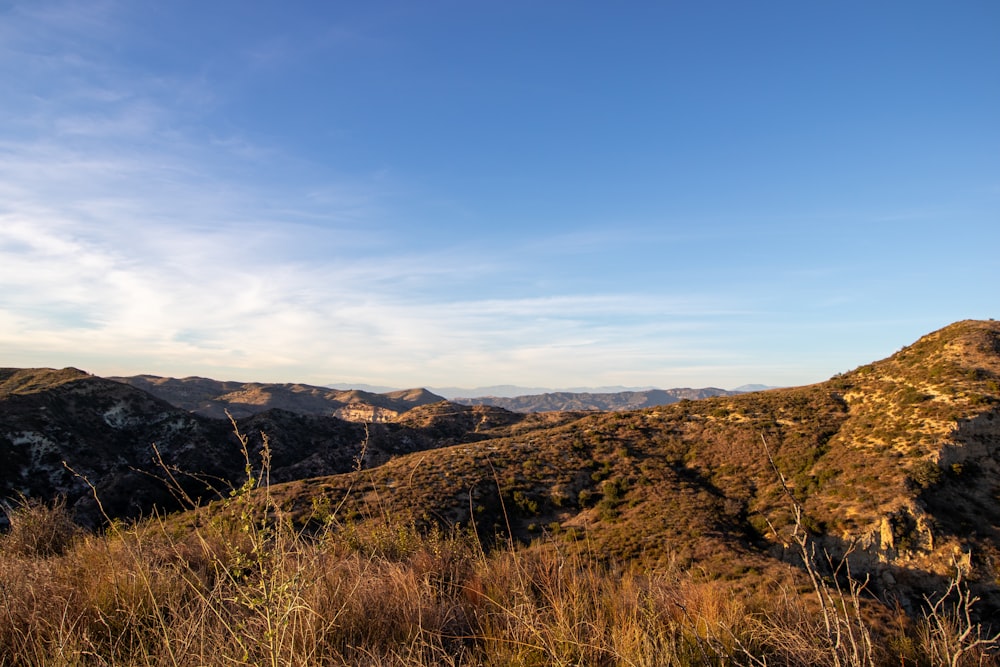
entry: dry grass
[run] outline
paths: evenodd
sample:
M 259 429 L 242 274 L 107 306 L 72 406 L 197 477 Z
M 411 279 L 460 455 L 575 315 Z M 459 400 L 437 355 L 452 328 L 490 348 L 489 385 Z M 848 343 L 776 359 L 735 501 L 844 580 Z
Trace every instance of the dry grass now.
M 61 553 L 31 551 L 9 533 L 0 540 L 0 665 L 701 665 L 705 664 L 802 665 L 892 664 L 961 665 L 989 664 L 991 643 L 967 623 L 968 595 L 950 606 L 943 598 L 926 619 L 891 632 L 864 628 L 872 643 L 857 659 L 835 647 L 827 621 L 860 622 L 858 599 L 817 582 L 827 608 L 821 612 L 792 578 L 772 582 L 758 593 L 736 593 L 726 582 L 703 580 L 696 573 L 668 567 L 654 574 L 614 570 L 587 558 L 546 550 L 501 549 L 487 554 L 470 534 L 420 533 L 411 527 L 385 524 L 305 535 L 279 516 L 255 517 L 237 494 L 214 518 L 188 532 L 160 519 L 129 527 L 114 526 L 102 535 L 77 534 Z M 65 510 L 28 505 L 21 512 L 51 515 Z
M 87 666 L 344 665 L 563 665 L 630 666 L 681 665 L 972 665 L 997 664 L 998 637 L 986 637 L 969 612 L 976 603 L 958 578 L 942 596 L 930 598 L 923 618 L 897 617 L 898 625 L 875 623 L 862 586 L 822 574 L 804 532 L 801 541 L 803 567 L 760 576 L 756 589 L 712 578 L 678 558 L 651 570 L 632 570 L 592 549 L 568 548 L 558 537 L 519 547 L 513 540 L 499 539 L 486 549 L 475 529 L 449 531 L 393 521 L 381 507 L 370 513 L 383 518 L 359 523 L 340 522 L 339 507 L 322 508 L 322 520 L 293 522 L 267 484 L 268 449 L 265 437 L 262 472 L 247 467 L 247 482 L 225 501 L 178 519 L 157 517 L 130 526 L 112 522 L 99 535 L 72 528 L 65 506 L 25 502 L 11 512 L 11 530 L 0 538 L 0 667 L 27 665 Z

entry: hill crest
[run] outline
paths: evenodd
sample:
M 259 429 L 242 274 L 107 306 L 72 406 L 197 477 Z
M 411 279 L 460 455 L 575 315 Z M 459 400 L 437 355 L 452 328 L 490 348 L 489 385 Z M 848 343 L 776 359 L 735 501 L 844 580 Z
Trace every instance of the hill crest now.
M 413 521 L 476 524 L 481 535 L 510 530 L 518 539 L 569 551 L 583 549 L 648 567 L 678 559 L 730 578 L 736 568 L 764 568 L 793 559 L 794 506 L 803 508 L 805 525 L 834 559 L 847 557 L 854 572 L 871 574 L 873 593 L 900 596 L 901 604 L 918 604 L 922 594 L 954 572 L 955 562 L 967 572 L 986 608 L 1000 614 L 1000 481 L 1000 323 L 964 320 L 923 337 L 894 355 L 814 385 L 690 401 L 624 412 L 585 414 L 550 428 L 436 450 L 434 457 L 403 456 L 371 471 L 290 484 L 278 491 L 288 506 L 301 506 L 309 498 L 324 494 L 362 518 L 367 515 L 366 498 L 381 498 L 380 512 Z
M 696 565 L 712 575 L 734 580 L 793 561 L 794 507 L 804 511 L 804 525 L 833 558 L 848 557 L 853 572 L 870 575 L 873 595 L 897 595 L 901 605 L 920 604 L 921 595 L 961 567 L 983 601 L 984 614 L 1000 614 L 1000 371 L 1000 323 L 964 320 L 929 334 L 895 354 L 814 385 L 677 402 L 669 405 L 609 413 L 568 412 L 517 414 L 491 407 L 428 401 L 369 429 L 328 416 L 299 414 L 276 409 L 240 420 L 241 429 L 271 436 L 278 468 L 270 494 L 305 524 L 314 520 L 317 503 L 340 508 L 352 524 L 392 517 L 421 527 L 441 523 L 474 526 L 484 541 L 499 531 L 534 548 L 595 552 L 612 561 L 652 569 L 668 562 Z M 134 388 L 71 369 L 20 371 L 0 371 L 0 483 L 44 498 L 70 490 L 82 499 L 85 489 L 58 462 L 87 456 L 86 474 L 110 480 L 100 490 L 120 494 L 124 516 L 130 503 L 158 500 L 140 475 L 113 476 L 134 468 L 150 470 L 149 443 L 161 443 L 171 465 L 238 483 L 241 470 L 233 466 L 229 425 L 179 409 Z M 239 384 L 222 396 L 251 405 L 242 393 L 265 386 Z M 283 385 L 267 391 L 314 396 L 306 385 Z M 433 398 L 417 391 L 416 401 Z

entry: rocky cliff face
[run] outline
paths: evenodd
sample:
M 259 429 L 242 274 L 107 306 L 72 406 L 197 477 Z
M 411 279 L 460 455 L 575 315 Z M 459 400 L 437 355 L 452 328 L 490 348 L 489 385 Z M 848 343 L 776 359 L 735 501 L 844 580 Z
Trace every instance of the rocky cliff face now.
M 346 421 L 362 423 L 384 423 L 396 420 L 402 413 L 399 411 L 381 407 L 365 403 L 351 403 L 340 408 L 333 410 L 332 414 L 337 417 Z

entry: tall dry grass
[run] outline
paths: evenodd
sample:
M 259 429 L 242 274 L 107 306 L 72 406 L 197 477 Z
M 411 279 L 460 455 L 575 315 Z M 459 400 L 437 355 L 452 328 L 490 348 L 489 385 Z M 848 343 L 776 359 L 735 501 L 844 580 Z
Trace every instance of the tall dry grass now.
M 267 495 L 266 475 L 249 473 L 247 483 L 209 511 L 191 513 L 185 523 L 160 516 L 130 526 L 114 523 L 100 533 L 83 533 L 70 526 L 65 505 L 22 504 L 10 512 L 12 530 L 0 538 L 0 666 L 390 665 L 576 665 L 652 667 L 658 665 L 996 665 L 997 638 L 984 637 L 966 613 L 974 603 L 958 581 L 949 599 L 930 600 L 928 616 L 890 631 L 865 625 L 856 587 L 839 590 L 818 576 L 804 596 L 793 579 L 776 580 L 761 590 L 737 593 L 731 585 L 671 566 L 652 574 L 615 569 L 594 558 L 561 554 L 555 541 L 543 548 L 520 549 L 510 544 L 486 552 L 473 532 L 435 530 L 424 532 L 388 521 L 338 527 L 333 520 L 308 533 L 296 527 Z M 863 632 L 863 641 L 852 644 L 843 639 L 845 632 Z
M 701 580 L 696 574 L 677 570 L 648 575 L 614 571 L 584 557 L 563 557 L 555 550 L 483 552 L 474 538 L 464 533 L 421 534 L 411 527 L 386 524 L 306 535 L 269 516 L 269 524 L 238 512 L 219 515 L 192 531 L 182 531 L 163 519 L 76 537 L 61 553 L 33 553 L 8 535 L 0 539 L 0 665 L 722 665 L 816 665 L 861 664 L 833 651 L 822 615 L 785 581 L 773 595 L 735 594 L 725 582 Z M 872 664 L 913 665 L 979 665 L 993 660 L 983 639 L 956 652 L 963 631 L 952 611 L 895 637 L 872 631 Z M 32 506 L 18 511 L 37 515 L 65 510 Z M 839 608 L 851 610 L 849 599 Z

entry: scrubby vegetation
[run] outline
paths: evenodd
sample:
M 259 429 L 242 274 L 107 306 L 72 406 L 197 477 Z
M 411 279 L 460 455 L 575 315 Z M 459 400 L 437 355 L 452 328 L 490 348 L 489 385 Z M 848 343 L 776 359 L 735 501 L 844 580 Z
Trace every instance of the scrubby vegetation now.
M 116 407 L 142 398 L 94 378 L 46 384 L 11 387 L 0 457 L 0 479 L 56 481 L 75 493 L 66 504 L 33 489 L 9 510 L 10 529 L 0 537 L 0 667 L 19 665 L 882 665 L 917 666 L 998 664 L 1000 617 L 1000 323 L 963 321 L 927 336 L 892 356 L 811 386 L 694 401 L 624 413 L 515 415 L 496 409 L 437 403 L 416 407 L 393 422 L 368 426 L 272 411 L 240 422 L 252 437 L 230 433 L 209 447 L 209 437 L 223 427 L 165 431 L 173 457 L 156 455 L 160 471 L 111 485 L 120 495 L 148 518 L 129 522 L 98 481 L 90 496 L 68 467 L 20 467 L 22 460 L 75 455 L 84 474 L 108 476 L 107 457 L 127 444 L 138 461 L 141 438 L 155 432 L 126 428 Z M 84 531 L 68 520 L 72 511 L 107 507 L 100 531 Z M 148 517 L 164 494 L 189 511 Z M 110 438 L 68 439 L 80 420 Z M 142 399 L 173 425 L 189 423 L 153 399 Z M 206 484 L 238 487 L 208 505 Z M 225 474 L 204 474 L 215 459 L 226 460 Z M 197 473 L 194 486 L 179 475 L 184 469 Z
M 65 505 L 25 502 L 10 511 L 11 529 L 0 540 L 0 665 L 877 665 L 995 665 L 996 637 L 988 638 L 969 615 L 976 601 L 958 579 L 916 618 L 879 606 L 867 597 L 863 582 L 824 576 L 808 534 L 799 527 L 800 567 L 759 578 L 751 590 L 674 564 L 647 571 L 618 566 L 578 550 L 571 555 L 554 548 L 523 548 L 503 539 L 487 550 L 473 530 L 423 530 L 386 520 L 359 524 L 337 522 L 336 513 L 327 513 L 319 528 L 307 531 L 295 525 L 253 475 L 243 487 L 206 511 L 170 518 L 156 517 L 130 526 L 114 523 L 98 534 L 72 528 Z

